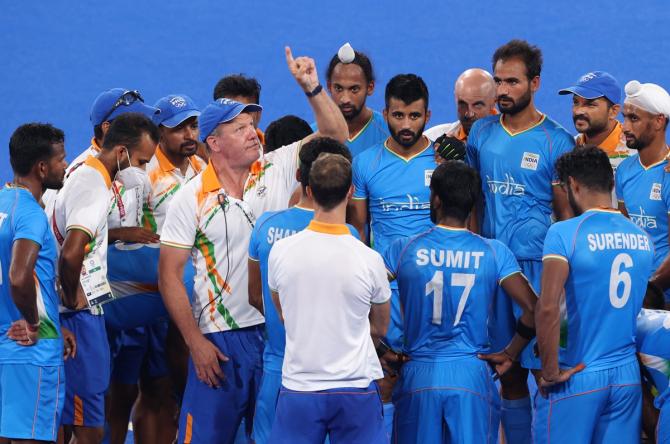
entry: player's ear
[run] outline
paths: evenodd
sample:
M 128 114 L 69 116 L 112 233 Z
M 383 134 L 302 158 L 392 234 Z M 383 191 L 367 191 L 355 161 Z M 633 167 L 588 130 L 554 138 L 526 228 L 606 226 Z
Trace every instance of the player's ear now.
M 388 111 L 386 105 L 385 107 L 382 111 L 382 116 L 383 114 L 384 121 L 388 123 Z
M 369 81 L 367 85 L 367 90 L 366 92 L 367 96 L 371 96 L 373 94 L 375 86 L 375 81 Z
M 540 76 L 535 76 L 530 82 L 531 91 L 534 92 L 538 91 L 539 90 L 541 81 L 540 80 Z
M 308 185 L 306 188 L 306 192 L 308 197 L 313 200 L 313 194 L 310 186 Z
M 610 119 L 615 119 L 621 110 L 621 106 L 618 104 L 614 104 L 609 108 L 608 113 Z
M 347 201 L 351 200 L 351 199 L 353 196 L 355 189 L 354 184 L 350 185 L 347 195 Z
M 301 170 L 298 168 L 295 175 L 296 181 L 300 183 L 301 181 Z
M 431 111 L 432 110 L 428 109 L 426 111 L 426 116 L 425 123 L 428 123 L 431 117 Z

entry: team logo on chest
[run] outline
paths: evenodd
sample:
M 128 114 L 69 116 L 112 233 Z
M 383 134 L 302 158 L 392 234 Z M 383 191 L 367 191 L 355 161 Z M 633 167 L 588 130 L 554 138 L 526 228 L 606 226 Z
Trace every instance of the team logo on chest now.
M 660 201 L 661 199 L 661 184 L 659 183 L 653 183 L 651 189 L 649 199 L 651 200 L 655 200 Z
M 521 168 L 532 170 L 536 171 L 539 163 L 540 156 L 534 153 L 524 152 L 522 158 L 521 164 Z
M 424 182 L 425 186 L 430 186 L 430 184 L 432 176 L 434 170 L 430 169 L 431 170 L 424 170 Z

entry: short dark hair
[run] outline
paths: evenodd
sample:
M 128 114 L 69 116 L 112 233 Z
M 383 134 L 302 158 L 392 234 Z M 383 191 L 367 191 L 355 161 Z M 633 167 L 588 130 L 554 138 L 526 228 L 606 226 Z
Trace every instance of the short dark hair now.
M 311 168 L 314 161 L 323 153 L 337 154 L 342 156 L 350 162 L 352 161 L 352 156 L 350 150 L 343 144 L 334 139 L 326 137 L 319 137 L 311 140 L 303 145 L 299 153 L 299 162 L 300 182 L 304 188 L 309 185 L 309 180 Z
M 147 133 L 153 141 L 157 144 L 159 140 L 159 132 L 158 128 L 149 118 L 142 114 L 138 113 L 123 113 L 115 118 L 111 123 L 103 141 L 102 148 L 106 150 L 110 150 L 116 146 L 121 145 L 125 146 L 130 151 L 136 149 L 144 133 Z
M 427 86 L 421 77 L 414 74 L 400 74 L 395 76 L 387 83 L 385 91 L 385 103 L 387 110 L 391 98 L 395 98 L 401 100 L 406 104 L 412 103 L 420 99 L 424 99 L 425 103 L 425 109 L 428 109 L 429 99 L 429 95 Z
M 229 75 L 222 78 L 218 81 L 214 88 L 213 95 L 213 99 L 216 100 L 223 98 L 230 98 L 238 96 L 253 98 L 255 103 L 259 104 L 260 100 L 261 85 L 255 78 L 247 77 L 240 73 L 240 74 Z
M 314 132 L 306 121 L 294 115 L 286 115 L 270 123 L 265 131 L 265 154 L 281 147 L 303 139 Z
M 18 176 L 27 176 L 36 163 L 42 161 L 49 159 L 53 154 L 53 144 L 64 143 L 64 132 L 50 124 L 46 123 L 28 123 L 18 127 L 13 133 L 10 139 L 9 144 L 10 163 L 14 172 Z
M 313 198 L 318 205 L 326 210 L 330 210 L 342 202 L 346 197 L 352 183 L 352 173 L 351 162 L 341 155 L 328 153 L 323 153 L 313 162 L 309 176 L 309 186 L 312 192 Z
M 102 122 L 101 124 L 95 125 L 93 129 L 94 131 L 94 138 L 97 140 L 102 141 L 104 138 L 104 134 L 102 128 Z
M 614 185 L 614 176 L 612 167 L 608 156 L 603 150 L 594 145 L 578 146 L 571 151 L 562 155 L 556 162 L 556 168 L 559 178 L 563 183 L 567 183 L 569 177 L 572 177 L 582 185 L 591 190 L 607 193 L 611 192 Z
M 357 65 L 361 68 L 366 79 L 366 83 L 375 82 L 375 77 L 371 61 L 367 55 L 363 53 L 358 51 L 354 51 L 355 56 L 353 61 L 349 63 Z M 326 72 L 326 79 L 329 83 L 331 81 L 332 75 L 335 68 L 338 64 L 342 63 L 339 58 L 338 54 L 335 54 L 331 59 Z
M 465 221 L 479 198 L 481 191 L 481 181 L 478 172 L 461 161 L 452 160 L 443 162 L 434 171 L 431 178 L 430 186 L 431 192 L 438 197 L 441 202 L 440 213 L 442 217 L 452 217 L 461 221 Z
M 529 80 L 541 75 L 543 59 L 541 50 L 536 45 L 530 45 L 526 40 L 515 39 L 510 41 L 496 50 L 492 58 L 493 69 L 495 72 L 495 66 L 499 60 L 506 61 L 512 59 L 519 59 L 524 62 L 526 69 L 526 75 Z

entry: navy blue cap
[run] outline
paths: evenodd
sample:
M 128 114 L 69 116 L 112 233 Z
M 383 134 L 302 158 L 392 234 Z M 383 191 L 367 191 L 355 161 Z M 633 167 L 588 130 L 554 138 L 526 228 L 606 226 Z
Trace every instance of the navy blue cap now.
M 200 112 L 197 106 L 190 97 L 183 95 L 177 95 L 173 94 L 164 97 L 158 100 L 154 106 L 161 111 L 155 115 L 153 120 L 156 125 L 162 125 L 169 128 L 173 128 L 179 125 L 188 118 L 200 116 Z
M 616 79 L 608 73 L 603 71 L 593 71 L 582 76 L 577 83 L 573 86 L 559 90 L 559 95 L 571 94 L 575 94 L 585 99 L 594 99 L 602 97 L 609 99 L 612 103 L 617 104 L 621 103 L 622 90 Z
M 201 141 L 205 141 L 207 137 L 211 134 L 218 125 L 232 120 L 245 111 L 253 112 L 262 111 L 262 107 L 257 104 L 243 104 L 239 102 L 224 98 L 222 98 L 211 103 L 204 108 L 199 118 L 200 136 Z
M 103 92 L 96 98 L 93 104 L 90 115 L 90 119 L 93 126 L 99 125 L 105 121 L 110 121 L 117 117 L 121 114 L 129 112 L 135 112 L 140 113 L 153 120 L 155 114 L 159 112 L 156 108 L 146 105 L 137 91 L 130 90 L 123 88 L 114 88 Z M 120 103 L 118 103 L 125 96 L 129 99 Z

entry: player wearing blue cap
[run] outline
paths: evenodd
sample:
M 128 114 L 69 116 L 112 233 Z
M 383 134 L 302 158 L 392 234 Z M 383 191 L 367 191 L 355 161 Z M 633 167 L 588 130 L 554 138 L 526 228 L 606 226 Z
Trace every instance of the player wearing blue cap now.
M 461 162 L 449 161 L 437 167 L 431 178 L 431 219 L 437 226 L 416 236 L 396 240 L 387 250 L 384 258 L 391 277 L 397 280 L 403 315 L 403 329 L 405 336 L 405 350 L 410 359 L 403 367 L 400 382 L 394 394 L 397 414 L 394 423 L 394 443 L 497 442 L 499 422 L 499 398 L 486 363 L 477 358 L 490 360 L 501 374 L 509 367 L 534 335 L 533 308 L 537 298 L 523 276 L 511 251 L 499 241 L 486 239 L 468 231 L 464 226 L 480 194 L 480 179 L 475 171 Z M 524 310 L 519 322 L 516 335 L 501 353 L 481 355 L 489 350 L 487 321 L 497 285 L 502 285 Z
M 266 211 L 286 208 L 293 189 L 297 186 L 296 175 L 299 147 L 307 140 L 322 134 L 343 141 L 346 137 L 346 124 L 335 104 L 328 97 L 319 83 L 314 61 L 306 57 L 293 58 L 290 48 L 286 48 L 286 60 L 292 75 L 306 94 L 322 132 L 263 156 L 250 112 L 260 111 L 259 105 L 246 105 L 227 99 L 220 99 L 204 108 L 199 118 L 201 140 L 207 144 L 210 152 L 209 163 L 203 172 L 181 187 L 172 200 L 161 235 L 161 247 L 159 269 L 159 288 L 171 317 L 181 332 L 190 351 L 188 378 L 180 413 L 178 442 L 232 442 L 242 418 L 247 418 L 247 428 L 251 427 L 257 390 L 260 383 L 263 345 L 261 325 L 264 317 L 248 303 L 248 242 L 257 217 Z M 193 306 L 190 305 L 181 278 L 184 265 L 191 257 L 196 270 Z
M 370 147 L 383 142 L 389 134 L 382 115 L 366 106 L 367 98 L 374 94 L 375 84 L 375 77 L 371 60 L 367 55 L 359 51 L 353 51 L 354 55 L 353 60 L 341 60 L 339 54 L 335 54 L 330 61 L 326 73 L 328 91 L 342 113 L 347 123 L 349 133 L 346 143 L 353 157 Z M 313 124 L 312 128 L 316 131 L 317 125 Z
M 131 188 L 137 186 L 141 181 L 144 166 L 153 156 L 158 139 L 157 127 L 145 116 L 137 113 L 125 113 L 115 118 L 110 126 L 98 156 L 87 158 L 82 165 L 74 170 L 47 212 L 52 230 L 60 248 L 58 275 L 63 292 L 61 322 L 74 333 L 78 340 L 78 352 L 75 358 L 65 362 L 66 396 L 62 423 L 66 426 L 66 433 L 72 433 L 77 442 L 96 443 L 102 440 L 104 420 L 104 396 L 109 383 L 110 353 L 101 304 L 112 299 L 113 295 L 107 279 L 108 214 L 112 195 L 112 177 Z
M 253 438 L 256 444 L 264 444 L 268 442 L 281 382 L 281 371 L 284 357 L 285 337 L 285 330 L 277 314 L 267 282 L 268 270 L 268 257 L 275 242 L 303 230 L 308 226 L 314 215 L 314 207 L 312 199 L 306 192 L 311 165 L 321 153 L 339 154 L 351 161 L 351 155 L 348 149 L 340 143 L 328 138 L 318 138 L 310 141 L 303 146 L 299 154 L 298 180 L 301 184 L 301 199 L 294 207 L 285 210 L 266 212 L 259 218 L 252 232 L 249 247 L 249 303 L 258 309 L 265 317 L 266 340 L 263 355 L 263 376 L 256 404 L 253 429 Z M 351 226 L 352 235 L 358 237 L 357 231 Z
M 58 315 L 59 300 L 55 289 L 57 253 L 56 244 L 46 216 L 39 203 L 44 189 L 61 189 L 67 164 L 65 160 L 64 135 L 62 131 L 47 124 L 32 123 L 19 126 L 12 135 L 9 144 L 9 156 L 15 178 L 0 191 L 0 413 L 0 440 L 4 442 L 54 442 L 57 438 L 65 393 L 63 358 L 64 345 Z M 73 353 L 73 342 L 67 341 L 66 345 L 66 357 Z
M 640 370 L 635 352 L 636 319 L 640 311 L 653 265 L 654 247 L 650 237 L 641 229 L 610 206 L 614 176 L 607 154 L 597 147 L 587 146 L 562 155 L 556 165 L 561 184 L 565 187 L 570 205 L 577 217 L 556 223 L 549 228 L 544 245 L 543 256 L 542 290 L 536 309 L 537 338 L 542 367 L 539 383 L 542 394 L 535 397 L 544 401 L 535 403 L 534 438 L 537 443 L 569 442 L 573 443 L 614 442 L 629 443 L 640 442 L 642 395 L 640 385 Z M 567 313 L 567 332 L 564 349 L 559 352 L 561 301 L 564 297 Z
M 260 105 L 260 100 L 261 86 L 257 79 L 240 74 L 232 74 L 224 77 L 219 80 L 215 86 L 213 93 L 213 99 L 216 100 L 224 98 L 239 102 L 243 104 L 253 104 Z M 265 136 L 263 132 L 259 127 L 260 121 L 262 117 L 262 110 L 250 111 L 259 140 L 262 145 L 265 145 Z
M 552 221 L 552 211 L 559 220 L 570 216 L 570 212 L 565 195 L 556 184 L 554 165 L 560 155 L 572 149 L 575 141 L 560 125 L 535 108 L 534 95 L 540 86 L 542 55 L 540 49 L 520 40 L 513 40 L 496 50 L 493 56 L 494 79 L 497 86 L 497 103 L 501 115 L 482 118 L 474 123 L 468 136 L 467 151 L 468 163 L 478 171 L 482 180 L 483 205 L 481 217 L 481 233 L 486 237 L 500 240 L 512 250 L 524 274 L 537 293 L 540 284 L 542 248 L 545 235 Z M 530 443 L 531 411 L 526 368 L 539 368 L 539 363 L 528 346 L 521 356 L 521 366 L 515 365 L 502 379 L 502 424 L 508 441 L 521 444 Z M 501 290 L 494 302 L 494 313 L 490 323 L 492 349 L 501 349 L 511 338 L 520 311 Z

